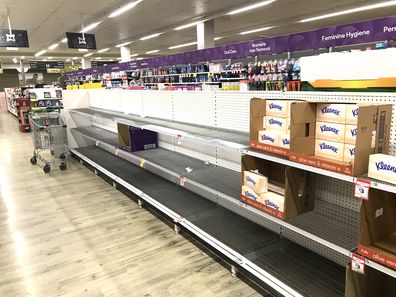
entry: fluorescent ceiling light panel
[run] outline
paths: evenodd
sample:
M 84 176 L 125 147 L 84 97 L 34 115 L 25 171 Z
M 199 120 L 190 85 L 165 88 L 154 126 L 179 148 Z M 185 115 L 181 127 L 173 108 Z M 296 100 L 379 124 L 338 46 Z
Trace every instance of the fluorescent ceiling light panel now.
M 202 20 L 200 21 L 193 22 L 185 25 L 180 26 L 175 28 L 174 30 L 181 30 L 191 27 L 195 26 L 203 22 Z
M 9 51 L 17 51 L 20 49 L 16 47 L 6 47 L 6 50 Z
M 351 9 L 344 10 L 332 13 L 322 15 L 314 17 L 301 20 L 299 22 L 303 23 L 306 22 L 314 21 L 333 17 L 364 11 L 380 8 L 382 8 L 396 5 L 396 1 L 388 1 L 384 2 L 368 5 L 355 8 Z
M 109 48 L 105 48 L 97 51 L 99 53 L 103 53 L 111 49 Z
M 65 60 L 66 62 L 70 62 L 72 60 L 70 58 Z
M 79 32 L 81 33 L 85 33 L 97 27 L 101 22 L 95 22 L 97 23 L 93 23 L 85 27 L 84 28 L 84 29 Z
M 21 56 L 20 58 L 21 60 L 25 59 L 25 56 Z
M 79 58 L 77 57 L 73 57 L 72 60 L 77 60 Z
M 139 3 L 143 1 L 144 0 L 136 0 L 138 1 L 131 2 L 121 7 L 113 12 L 109 15 L 109 18 L 112 18 L 118 16 L 127 11 L 133 8 L 139 4 Z
M 84 57 L 88 57 L 93 55 L 93 53 L 88 53 L 84 55 Z
M 35 54 L 35 57 L 38 57 L 46 53 L 48 51 L 46 50 L 42 50 L 38 52 Z
M 159 52 L 159 50 L 150 50 L 152 51 L 147 51 L 146 54 L 150 54 Z
M 43 59 L 43 61 L 47 61 L 47 59 Z
M 80 52 L 88 52 L 88 49 L 80 48 L 77 50 Z
M 132 43 L 133 42 L 126 42 L 122 43 L 115 46 L 118 47 L 126 46 Z
M 238 33 L 241 35 L 244 35 L 254 33 L 268 30 L 274 27 L 263 27 L 265 28 L 260 28 L 246 31 Z
M 163 33 L 157 33 L 153 34 L 140 38 L 140 40 L 146 40 L 154 38 L 159 36 Z
M 50 60 L 54 58 L 51 56 L 47 58 Z
M 134 54 L 130 55 L 130 57 L 135 57 L 139 55 L 137 54 Z
M 59 43 L 56 43 L 51 45 L 47 48 L 50 50 L 52 50 L 58 47 L 59 45 Z
M 63 38 L 61 41 L 63 43 L 65 43 L 69 40 L 67 38 Z
M 223 36 L 218 36 L 220 37 L 215 37 L 214 40 L 216 41 L 221 39 L 225 37 Z
M 264 1 L 254 4 L 231 11 L 226 14 L 228 15 L 233 15 L 245 12 L 251 10 L 268 5 L 276 1 L 277 0 L 266 0 L 268 1 Z
M 168 49 L 174 49 L 190 46 L 195 45 L 198 43 L 196 42 L 190 42 L 192 43 L 187 43 L 174 46 L 169 47 Z
M 97 57 L 94 59 L 99 60 L 103 59 L 101 58 L 103 57 Z

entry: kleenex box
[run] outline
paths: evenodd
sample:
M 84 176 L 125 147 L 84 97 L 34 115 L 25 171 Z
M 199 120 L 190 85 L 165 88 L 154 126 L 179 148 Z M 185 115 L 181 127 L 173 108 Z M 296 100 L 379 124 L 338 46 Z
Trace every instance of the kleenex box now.
M 369 160 L 368 177 L 396 184 L 396 156 L 392 156 L 384 154 L 373 154 L 375 155 L 370 155 Z
M 345 138 L 345 126 L 344 124 L 325 122 L 316 122 L 316 127 L 315 138 L 320 139 L 334 141 L 339 142 L 343 142 Z
M 344 147 L 344 156 L 343 158 L 344 162 L 353 162 L 355 157 L 356 151 L 355 145 L 347 144 L 345 144 Z
M 268 192 L 268 178 L 265 176 L 261 174 L 254 171 L 244 171 L 244 185 L 252 189 L 255 193 L 259 194 L 263 193 Z
M 346 111 L 346 124 L 355 125 L 357 125 L 359 112 L 359 106 L 354 104 L 347 104 Z
M 290 117 L 290 104 L 294 101 L 286 100 L 266 100 L 266 116 L 285 117 Z
M 345 143 L 349 144 L 353 144 L 353 146 L 356 142 L 357 132 L 357 126 L 355 125 L 346 125 L 345 128 Z
M 335 142 L 318 139 L 316 139 L 315 142 L 315 156 L 317 156 L 336 160 L 341 161 L 343 161 L 344 151 L 344 143 L 339 142 Z
M 264 119 L 264 126 L 266 130 L 280 130 L 286 132 L 289 130 L 290 122 L 289 118 L 276 117 L 272 116 L 265 116 Z
M 324 103 L 326 104 L 317 104 L 316 118 L 317 122 L 325 122 L 340 123 L 345 124 L 346 118 L 346 104 L 330 104 Z
M 280 212 L 284 212 L 285 197 L 276 193 L 272 192 L 266 192 L 268 193 L 264 193 L 258 198 L 263 201 L 259 201 L 268 207 L 272 208 Z
M 258 136 L 258 142 L 271 145 L 278 146 L 279 144 L 279 137 L 280 133 L 277 131 L 260 130 Z

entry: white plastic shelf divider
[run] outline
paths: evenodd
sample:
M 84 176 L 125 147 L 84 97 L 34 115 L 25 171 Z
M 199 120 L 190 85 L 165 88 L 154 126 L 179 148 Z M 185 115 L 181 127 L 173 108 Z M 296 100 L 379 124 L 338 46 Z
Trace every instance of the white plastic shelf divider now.
M 288 159 L 274 155 L 268 154 L 261 152 L 249 149 L 244 149 L 240 153 L 247 155 L 270 161 L 292 167 L 315 173 L 351 183 L 355 183 L 358 177 L 351 176 L 334 172 L 327 170 L 303 164 L 291 161 Z M 366 174 L 365 176 L 359 177 L 371 181 L 371 187 L 392 193 L 396 193 L 396 185 L 368 178 Z

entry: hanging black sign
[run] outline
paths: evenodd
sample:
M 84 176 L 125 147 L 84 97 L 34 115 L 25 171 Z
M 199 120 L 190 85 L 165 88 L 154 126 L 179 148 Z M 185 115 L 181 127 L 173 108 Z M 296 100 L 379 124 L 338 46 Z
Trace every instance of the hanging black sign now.
M 63 69 L 64 67 L 64 62 L 62 61 L 30 61 L 30 68 L 33 69 Z
M 66 36 L 68 40 L 68 48 L 75 48 L 92 49 L 96 49 L 96 42 L 95 35 L 93 34 L 86 34 L 78 33 L 66 32 Z
M 7 29 L 0 29 L 0 47 L 29 47 L 28 35 L 26 30 L 12 30 L 10 35 L 10 31 Z
M 91 67 L 104 66 L 105 66 L 113 64 L 117 64 L 119 62 L 114 61 L 110 61 L 98 60 L 94 60 L 92 61 L 91 62 Z

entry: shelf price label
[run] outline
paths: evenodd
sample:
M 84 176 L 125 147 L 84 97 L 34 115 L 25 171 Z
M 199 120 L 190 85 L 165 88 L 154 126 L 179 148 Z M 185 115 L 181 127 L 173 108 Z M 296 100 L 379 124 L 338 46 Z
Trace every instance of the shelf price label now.
M 355 184 L 354 197 L 357 198 L 365 200 L 368 200 L 369 198 L 369 190 L 371 185 L 371 181 L 358 178 L 355 179 Z
M 183 137 L 182 135 L 177 135 L 177 145 L 182 145 Z
M 364 274 L 365 264 L 365 258 L 359 255 L 353 253 L 351 257 L 351 270 L 361 274 Z
M 145 163 L 145 159 L 141 159 L 139 166 L 142 168 L 144 167 Z

